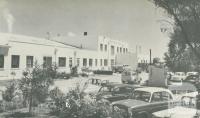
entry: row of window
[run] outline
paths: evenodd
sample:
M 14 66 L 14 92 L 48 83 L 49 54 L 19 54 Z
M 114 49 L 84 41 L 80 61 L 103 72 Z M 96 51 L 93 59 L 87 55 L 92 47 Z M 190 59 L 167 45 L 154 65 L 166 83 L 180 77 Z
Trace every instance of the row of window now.
M 126 53 L 128 52 L 128 49 L 127 48 L 117 47 L 117 53 L 123 53 L 121 52 Z M 107 49 L 107 45 L 105 44 L 106 45 L 100 44 L 100 51 L 103 51 L 103 49 L 106 53 Z M 111 55 L 114 55 L 115 53 L 115 48 L 112 44 L 111 46 Z
M 20 60 L 20 56 L 18 55 L 12 55 L 11 58 L 11 68 L 19 68 Z M 93 59 L 89 59 L 89 61 L 87 58 L 83 58 L 83 66 L 87 66 L 89 64 L 90 67 L 95 66 L 93 65 L 97 66 L 98 65 L 98 59 L 94 59 L 94 65 L 93 64 Z M 43 59 L 43 67 L 46 67 L 52 65 L 52 57 L 48 56 L 44 56 Z M 26 66 L 27 68 L 31 68 L 33 67 L 34 57 L 32 56 L 26 56 Z M 66 67 L 66 57 L 59 57 L 58 60 L 58 66 L 61 67 Z M 100 66 L 108 66 L 108 60 L 106 59 L 101 59 L 99 60 L 100 62 Z M 0 68 L 4 68 L 4 55 L 0 55 Z M 73 64 L 73 62 L 72 58 L 69 58 L 69 66 L 70 68 Z M 81 65 L 80 64 L 80 58 L 77 58 L 76 63 L 77 66 Z M 111 65 L 114 65 L 114 59 L 111 59 Z

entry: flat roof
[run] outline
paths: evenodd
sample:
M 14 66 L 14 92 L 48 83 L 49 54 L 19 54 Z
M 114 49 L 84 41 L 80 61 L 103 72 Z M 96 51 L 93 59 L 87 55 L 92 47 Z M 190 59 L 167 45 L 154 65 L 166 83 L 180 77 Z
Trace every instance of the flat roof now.
M 55 46 L 69 48 L 77 48 L 74 46 L 66 44 L 56 41 L 50 40 L 43 38 L 39 38 L 28 36 L 16 34 L 6 33 L 0 33 L 0 38 L 1 42 L 9 42 L 7 43 L 11 42 L 24 43 L 35 44 L 46 45 L 51 46 Z

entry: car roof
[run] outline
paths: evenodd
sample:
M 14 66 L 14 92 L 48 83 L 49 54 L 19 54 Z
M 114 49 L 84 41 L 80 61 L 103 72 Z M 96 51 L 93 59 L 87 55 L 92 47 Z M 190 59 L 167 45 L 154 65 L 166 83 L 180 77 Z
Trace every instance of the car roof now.
M 187 90 L 188 92 L 188 90 L 192 91 L 196 91 L 197 89 L 193 84 L 189 83 L 182 83 L 182 85 L 170 85 L 169 84 L 168 89 L 172 91 L 175 90 Z
M 185 73 L 183 72 L 174 72 L 177 73 Z
M 138 88 L 142 86 L 138 85 L 135 85 L 127 84 L 113 83 L 108 83 L 108 84 L 104 86 L 109 87 L 129 87 Z
M 182 96 L 184 97 L 194 97 L 195 98 L 198 94 L 198 92 L 189 92 L 191 93 L 187 93 Z
M 157 92 L 164 91 L 172 93 L 171 92 L 171 91 L 167 89 L 159 87 L 144 87 L 142 88 L 138 88 L 134 90 L 137 91 L 144 91 L 152 93 Z

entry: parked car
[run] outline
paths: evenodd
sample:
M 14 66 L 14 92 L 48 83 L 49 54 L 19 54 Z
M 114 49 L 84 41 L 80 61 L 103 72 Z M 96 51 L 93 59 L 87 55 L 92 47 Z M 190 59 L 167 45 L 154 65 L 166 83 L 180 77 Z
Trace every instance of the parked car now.
M 188 72 L 187 71 L 186 76 L 194 75 L 198 75 L 200 73 L 196 72 Z
M 88 68 L 84 67 L 81 69 L 82 71 L 80 74 L 85 77 L 92 76 L 94 75 L 93 71 Z
M 100 88 L 97 94 L 97 101 L 100 100 L 104 100 L 108 102 L 109 103 L 120 100 L 126 99 L 130 97 L 135 89 L 140 87 L 142 86 L 137 85 L 121 84 L 114 83 L 110 83 L 110 84 L 105 85 Z
M 168 88 L 173 94 L 174 95 L 174 99 L 178 101 L 180 101 L 183 95 L 195 92 L 196 90 L 197 92 L 197 89 L 193 84 L 189 83 L 184 83 L 181 85 L 169 85 Z
M 121 113 L 124 118 L 149 118 L 151 117 L 151 113 L 168 108 L 169 104 L 172 105 L 174 104 L 174 97 L 171 91 L 167 89 L 163 88 L 155 87 L 146 87 L 142 88 L 139 88 L 135 89 L 134 94 L 133 92 L 132 98 L 124 100 L 117 101 L 112 104 L 113 110 L 115 112 Z
M 188 75 L 185 80 L 182 81 L 184 82 L 188 82 L 194 84 L 197 82 L 199 82 L 199 75 Z
M 121 75 L 121 79 L 122 83 L 128 83 L 139 84 L 141 81 L 142 80 L 136 72 L 132 72 L 131 70 L 127 70 L 123 71 Z
M 197 110 L 193 108 L 189 108 L 177 106 L 178 107 L 176 107 L 169 109 L 164 110 L 156 112 L 153 113 L 152 116 L 153 114 L 152 118 L 200 118 L 196 116 L 199 114 L 196 114 Z
M 124 69 L 124 66 L 122 65 L 114 65 L 116 66 L 112 66 L 112 71 L 115 73 L 119 72 L 117 73 L 122 73 Z
M 182 96 L 181 101 L 181 105 L 179 106 L 177 106 L 173 108 L 171 108 L 164 110 L 159 111 L 152 113 L 153 117 L 154 118 L 193 118 L 199 116 L 199 115 L 196 109 L 195 110 L 196 106 L 196 95 L 199 93 L 195 92 L 191 92 L 193 93 L 186 93 L 186 94 Z
M 175 73 L 171 78 L 169 82 L 169 84 L 180 85 L 182 84 L 182 81 L 186 79 L 186 76 L 184 72 L 175 72 Z

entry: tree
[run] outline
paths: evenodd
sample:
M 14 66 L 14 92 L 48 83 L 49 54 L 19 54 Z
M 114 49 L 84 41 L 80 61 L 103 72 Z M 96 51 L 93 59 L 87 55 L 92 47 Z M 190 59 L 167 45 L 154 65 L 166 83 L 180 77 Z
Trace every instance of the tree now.
M 160 58 L 156 57 L 154 58 L 153 59 L 153 64 L 159 63 L 160 62 Z
M 199 52 L 200 44 L 200 38 L 199 40 L 200 34 L 200 1 L 198 0 L 150 0 L 158 7 L 164 9 L 165 13 L 167 13 L 171 19 L 172 18 L 174 21 L 174 27 L 175 31 L 173 34 L 179 41 L 183 42 L 184 45 L 185 43 L 185 48 L 190 49 L 193 54 L 199 59 L 200 59 L 200 50 Z
M 23 73 L 23 77 L 20 81 L 19 84 L 19 88 L 22 92 L 23 93 L 24 101 L 28 102 L 29 107 L 29 111 L 31 114 L 32 107 L 33 105 L 37 105 L 39 103 L 44 102 L 48 95 L 48 90 L 50 85 L 53 84 L 53 79 L 51 75 L 49 73 L 48 69 L 41 68 L 40 66 L 36 65 L 35 65 L 32 71 L 28 70 L 24 71 Z

